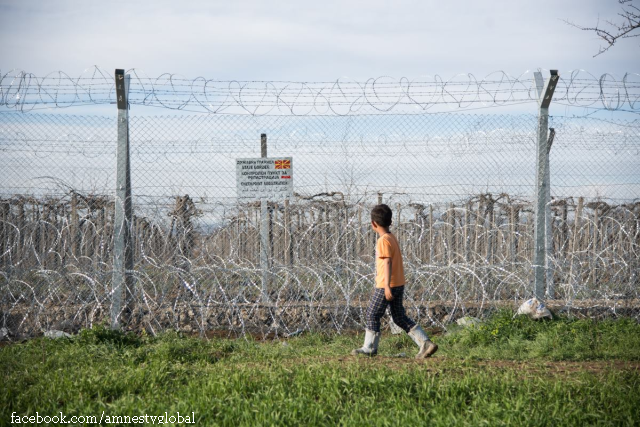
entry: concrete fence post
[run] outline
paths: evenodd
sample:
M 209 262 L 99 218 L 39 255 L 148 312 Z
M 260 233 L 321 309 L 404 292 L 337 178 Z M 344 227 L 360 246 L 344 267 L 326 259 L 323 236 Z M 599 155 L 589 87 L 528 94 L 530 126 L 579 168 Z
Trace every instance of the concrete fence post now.
M 122 322 L 127 321 L 131 313 L 133 304 L 133 278 L 131 272 L 133 270 L 132 211 L 131 177 L 130 166 L 128 100 L 130 76 L 124 74 L 124 70 L 118 68 L 115 72 L 115 78 L 118 114 L 117 119 L 117 158 L 114 235 L 113 280 L 112 285 L 111 312 L 111 327 L 118 330 Z M 123 308 L 123 293 L 125 299 Z
M 541 71 L 534 74 L 538 98 L 539 110 L 537 139 L 536 176 L 535 209 L 533 266 L 534 276 L 534 293 L 536 298 L 542 302 L 545 298 L 545 284 L 547 277 L 547 216 L 550 220 L 550 212 L 548 216 L 547 211 L 550 207 L 550 194 L 549 163 L 550 143 L 548 134 L 549 108 L 559 76 L 557 70 L 551 70 L 549 79 L 544 82 Z

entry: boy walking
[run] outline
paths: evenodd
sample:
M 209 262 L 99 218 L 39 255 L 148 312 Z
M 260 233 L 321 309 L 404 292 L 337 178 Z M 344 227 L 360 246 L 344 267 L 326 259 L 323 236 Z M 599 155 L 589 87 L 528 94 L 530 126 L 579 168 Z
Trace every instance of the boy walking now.
M 362 354 L 371 356 L 377 354 L 380 335 L 380 321 L 388 305 L 389 306 L 394 323 L 404 330 L 420 348 L 416 358 L 421 359 L 431 356 L 437 351 L 438 346 L 430 340 L 422 328 L 406 315 L 403 303 L 403 297 L 405 281 L 401 251 L 397 239 L 389 230 L 392 223 L 392 212 L 388 205 L 382 204 L 374 207 L 371 212 L 371 224 L 378 237 L 376 245 L 376 287 L 370 300 L 366 315 L 365 341 L 363 347 L 352 351 L 352 355 Z

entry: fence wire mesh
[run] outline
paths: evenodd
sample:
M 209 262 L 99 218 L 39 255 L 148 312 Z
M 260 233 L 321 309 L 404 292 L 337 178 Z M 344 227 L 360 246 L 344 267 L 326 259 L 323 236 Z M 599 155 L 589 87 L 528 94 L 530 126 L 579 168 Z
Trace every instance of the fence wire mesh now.
M 211 330 L 289 334 L 306 329 L 339 331 L 364 326 L 364 316 L 373 281 L 375 237 L 368 222 L 371 207 L 381 201 L 394 209 L 393 231 L 400 239 L 409 286 L 405 294 L 408 313 L 421 321 L 442 327 L 461 315 L 481 315 L 502 306 L 514 306 L 533 295 L 532 266 L 537 117 L 532 115 L 387 114 L 383 115 L 319 116 L 179 115 L 130 118 L 134 253 L 133 309 L 124 327 L 154 332 L 172 328 L 203 334 Z M 0 115 L 0 234 L 0 300 L 3 328 L 12 336 L 30 336 L 48 329 L 76 330 L 108 319 L 113 275 L 114 195 L 117 133 L 115 117 L 4 113 Z M 546 303 L 554 309 L 590 316 L 619 315 L 639 317 L 640 121 L 607 121 L 590 118 L 550 117 L 557 134 L 550 153 L 554 247 L 550 256 L 556 295 Z M 267 134 L 269 157 L 293 157 L 294 198 L 269 204 L 269 239 L 271 263 L 265 283 L 260 261 L 260 203 L 243 203 L 236 197 L 235 158 L 260 157 L 260 134 Z

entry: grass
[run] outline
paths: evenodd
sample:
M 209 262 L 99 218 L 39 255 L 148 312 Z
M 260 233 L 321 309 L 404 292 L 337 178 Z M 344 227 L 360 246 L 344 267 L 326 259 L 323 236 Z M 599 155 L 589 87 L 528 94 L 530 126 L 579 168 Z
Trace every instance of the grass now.
M 600 321 L 560 319 L 538 323 L 525 318 L 512 319 L 510 313 L 501 312 L 477 327 L 456 330 L 433 338 L 442 348 L 434 357 L 425 361 L 392 357 L 399 353 L 415 354 L 415 345 L 405 336 L 383 336 L 378 357 L 354 358 L 348 355 L 351 349 L 361 345 L 362 335 L 307 334 L 287 340 L 261 342 L 249 339 L 200 339 L 169 332 L 156 337 L 121 333 L 99 326 L 68 339 L 51 340 L 40 338 L 0 349 L 0 369 L 3 385 L 0 389 L 0 425 L 8 425 L 13 411 L 20 415 L 55 415 L 124 415 L 195 414 L 196 425 L 436 425 L 520 425 L 524 426 L 637 425 L 640 400 L 640 325 L 630 320 Z
M 536 321 L 524 316 L 513 317 L 512 311 L 503 310 L 479 325 L 463 328 L 454 328 L 443 338 L 443 344 L 449 355 L 466 358 L 524 360 L 538 359 L 582 361 L 593 360 L 610 360 L 614 359 L 636 361 L 640 360 L 640 326 L 635 320 L 627 318 L 603 321 L 560 318 L 553 321 L 549 320 Z

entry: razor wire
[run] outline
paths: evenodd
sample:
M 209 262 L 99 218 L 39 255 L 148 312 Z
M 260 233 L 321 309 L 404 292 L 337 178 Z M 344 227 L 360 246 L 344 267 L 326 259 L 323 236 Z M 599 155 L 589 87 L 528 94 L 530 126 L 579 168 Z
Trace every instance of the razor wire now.
M 256 332 L 286 335 L 309 329 L 342 331 L 362 326 L 372 283 L 375 237 L 367 221 L 371 207 L 382 200 L 394 209 L 394 231 L 402 245 L 408 282 L 405 304 L 410 315 L 431 325 L 445 327 L 449 321 L 466 314 L 481 315 L 502 306 L 512 306 L 531 295 L 536 116 L 469 115 L 257 116 L 247 114 L 133 117 L 130 123 L 134 224 L 134 304 L 125 327 L 156 332 L 172 328 L 200 334 L 219 329 L 230 334 Z M 105 320 L 109 315 L 113 269 L 113 231 L 116 133 L 114 117 L 0 113 L 0 233 L 0 284 L 1 326 L 12 336 L 29 336 L 48 329 L 76 330 Z M 551 257 L 557 298 L 547 302 L 552 307 L 582 316 L 640 316 L 639 278 L 640 208 L 640 122 L 586 118 L 551 117 L 557 135 L 551 153 L 553 230 L 554 248 Z M 269 206 L 271 266 L 265 291 L 260 260 L 260 205 L 237 201 L 234 159 L 259 155 L 261 133 L 267 133 L 269 157 L 293 157 L 295 194 L 288 204 L 272 202 Z
M 165 73 L 157 77 L 150 77 L 141 70 L 132 69 L 127 72 L 131 77 L 129 104 L 216 114 L 283 115 L 348 115 L 397 113 L 412 114 L 504 106 L 535 102 L 538 97 L 533 72 L 528 71 L 518 76 L 513 76 L 503 71 L 497 71 L 480 79 L 470 73 L 456 75 L 448 79 L 438 75 L 413 78 L 395 78 L 384 76 L 360 81 L 344 78 L 333 81 L 243 81 L 210 79 L 205 77 L 189 78 L 175 74 Z M 115 103 L 115 87 L 113 74 L 96 66 L 75 77 L 60 71 L 41 76 L 21 70 L 0 71 L 0 105 L 6 108 L 25 112 L 37 109 Z M 640 109 L 640 73 L 627 73 L 620 78 L 607 73 L 597 77 L 583 69 L 561 73 L 554 96 L 554 103 L 575 107 L 589 107 L 614 111 L 621 110 L 636 112 Z

